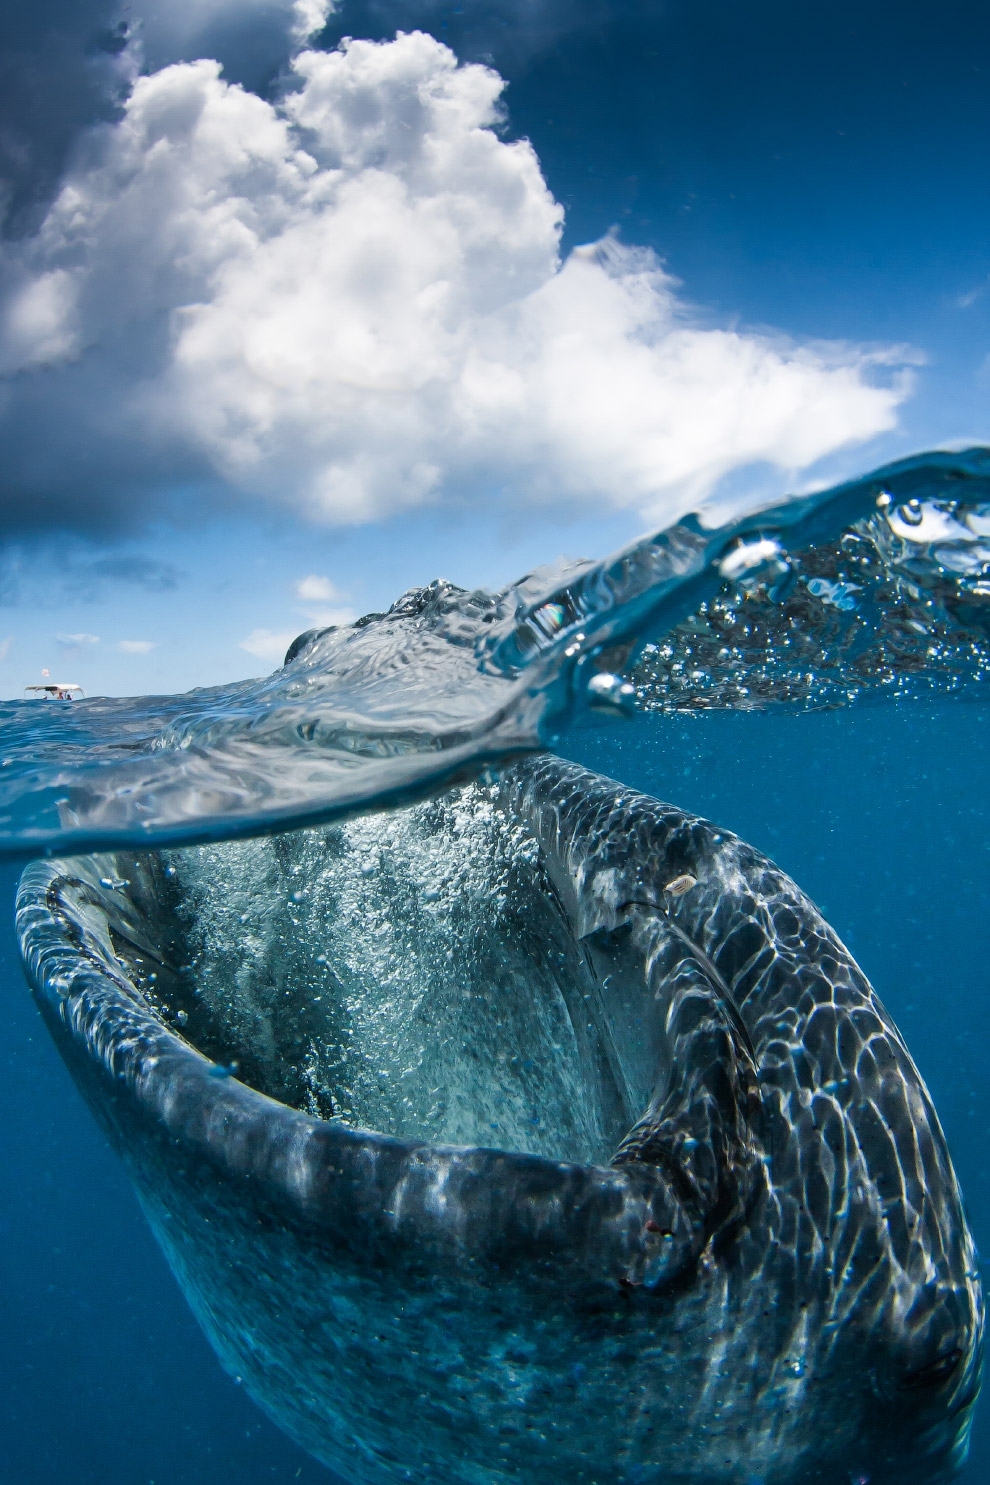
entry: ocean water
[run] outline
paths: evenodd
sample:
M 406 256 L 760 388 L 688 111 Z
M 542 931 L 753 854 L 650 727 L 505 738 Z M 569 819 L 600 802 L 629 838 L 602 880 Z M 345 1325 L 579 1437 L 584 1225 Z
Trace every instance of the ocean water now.
M 719 822 L 770 856 L 806 890 L 869 975 L 921 1068 L 946 1131 L 978 1244 L 990 1244 L 990 1174 L 986 1152 L 987 974 L 983 943 L 990 828 L 986 691 L 990 645 L 990 490 L 984 453 L 928 457 L 729 531 L 711 533 L 691 522 L 610 562 L 539 573 L 505 595 L 464 595 L 443 586 L 405 597 L 392 614 L 353 630 L 308 637 L 287 669 L 265 683 L 162 700 L 5 708 L 5 776 L 0 792 L 4 895 L 11 904 L 24 853 L 233 839 L 424 796 L 542 741 L 588 767 Z M 315 1481 L 331 1477 L 268 1422 L 212 1357 L 142 1219 L 125 1174 L 93 1125 L 25 991 L 11 926 L 1 939 L 9 1008 L 0 1085 L 7 1148 L 0 1225 L 5 1322 L 0 1480 L 84 1482 Z M 978 1413 L 966 1479 L 987 1478 L 990 1431 Z

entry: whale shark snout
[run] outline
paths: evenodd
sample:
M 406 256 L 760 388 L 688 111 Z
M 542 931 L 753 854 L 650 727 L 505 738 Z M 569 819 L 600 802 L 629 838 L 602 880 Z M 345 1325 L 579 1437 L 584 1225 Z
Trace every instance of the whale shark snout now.
M 811 903 L 772 863 L 727 831 L 551 756 L 509 767 L 495 788 L 470 787 L 410 809 L 271 839 L 176 851 L 33 864 L 23 875 L 17 913 L 24 960 L 44 1016 L 85 1096 L 126 1161 L 155 1232 L 219 1356 L 284 1428 L 349 1481 L 422 1485 L 735 1485 L 751 1477 L 772 1485 L 938 1485 L 962 1465 L 982 1367 L 983 1308 L 976 1259 L 943 1133 L 919 1072 L 865 976 Z

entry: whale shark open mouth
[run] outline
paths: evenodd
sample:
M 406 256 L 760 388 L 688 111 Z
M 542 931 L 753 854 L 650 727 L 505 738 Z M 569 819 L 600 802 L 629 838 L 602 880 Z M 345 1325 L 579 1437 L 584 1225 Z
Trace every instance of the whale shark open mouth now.
M 545 876 L 534 837 L 498 809 L 497 788 L 474 785 L 439 799 L 387 815 L 255 841 L 99 861 L 98 895 L 116 911 L 106 930 L 117 961 L 166 1025 L 248 1085 L 302 1112 L 406 1140 L 496 1147 L 605 1166 L 653 1088 L 631 1091 L 601 993 Z

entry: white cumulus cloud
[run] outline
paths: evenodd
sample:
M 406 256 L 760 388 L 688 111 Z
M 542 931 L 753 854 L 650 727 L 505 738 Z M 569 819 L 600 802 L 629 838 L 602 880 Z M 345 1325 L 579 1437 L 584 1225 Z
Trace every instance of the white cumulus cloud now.
M 147 654 L 156 647 L 156 643 L 145 640 L 120 640 L 116 646 L 119 651 L 126 654 L 141 655 Z
M 310 574 L 298 580 L 295 586 L 296 595 L 299 599 L 309 602 L 325 602 L 338 600 L 343 596 L 330 579 L 324 575 Z
M 326 627 L 351 623 L 357 616 L 356 612 L 344 602 L 344 596 L 332 581 L 324 575 L 311 574 L 297 581 L 295 587 L 296 597 L 302 601 L 297 611 L 304 616 L 311 627 Z
M 281 662 L 292 641 L 298 636 L 298 628 L 284 631 L 275 631 L 265 628 L 256 628 L 240 643 L 239 648 L 262 660 L 273 662 Z
M 0 364 L 6 377 L 5 444 L 12 489 L 52 492 L 84 520 L 93 489 L 144 492 L 148 510 L 170 480 L 210 480 L 324 519 L 352 523 L 442 499 L 595 502 L 661 519 L 699 505 L 730 470 L 761 461 L 795 474 L 834 450 L 891 428 L 908 384 L 897 351 L 791 343 L 775 336 L 699 325 L 655 256 L 610 238 L 559 261 L 562 209 L 549 192 L 532 146 L 498 134 L 501 80 L 491 68 L 459 64 L 453 53 L 428 35 L 413 32 L 386 43 L 353 41 L 330 53 L 304 50 L 295 58 L 292 89 L 274 104 L 223 80 L 216 62 L 179 63 L 137 79 L 119 121 L 94 131 L 34 236 L 4 248 Z M 295 8 L 299 31 L 318 25 L 326 7 L 309 0 Z

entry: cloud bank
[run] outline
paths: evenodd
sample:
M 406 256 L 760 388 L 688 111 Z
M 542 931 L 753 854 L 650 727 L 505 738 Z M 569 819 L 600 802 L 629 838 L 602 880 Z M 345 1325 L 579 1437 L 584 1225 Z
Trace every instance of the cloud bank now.
M 170 63 L 206 56 L 220 60 L 227 78 L 262 92 L 269 87 L 307 36 L 321 29 L 331 8 L 327 0 L 171 0 L 167 6 L 137 0 L 122 7 L 119 0 L 45 0 L 43 5 L 10 4 L 0 7 L 0 223 L 5 234 L 17 236 L 28 230 L 52 195 L 81 132 L 98 121 L 112 119 L 140 70 L 154 71 Z
M 226 81 L 213 60 L 173 64 L 136 79 L 118 120 L 92 129 L 35 233 L 3 247 L 0 259 L 0 430 L 7 473 L 3 499 L 8 523 L 26 509 L 78 524 L 154 513 L 171 484 L 283 503 L 299 513 L 336 522 L 363 522 L 427 502 L 483 500 L 594 502 L 661 520 L 704 502 L 727 472 L 759 461 L 796 473 L 837 449 L 891 428 L 907 384 L 893 353 L 836 345 L 792 345 L 772 336 L 698 325 L 656 257 L 611 238 L 559 260 L 562 217 L 530 145 L 499 134 L 501 78 L 487 66 L 465 65 L 431 36 L 412 32 L 385 43 L 349 41 L 333 52 L 303 50 L 293 59 L 291 87 L 274 103 Z M 326 10 L 316 5 L 293 11 L 300 37 Z

